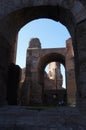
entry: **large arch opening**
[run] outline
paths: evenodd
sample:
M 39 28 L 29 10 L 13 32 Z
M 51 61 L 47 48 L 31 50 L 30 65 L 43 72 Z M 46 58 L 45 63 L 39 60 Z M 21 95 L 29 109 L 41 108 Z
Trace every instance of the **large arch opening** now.
M 47 56 L 42 57 L 40 61 L 39 62 L 38 68 L 39 84 L 41 85 L 42 89 L 42 96 L 43 104 L 46 105 L 66 105 L 67 103 L 67 98 L 66 87 L 65 90 L 62 86 L 62 81 L 63 83 L 62 79 L 63 80 L 61 76 L 62 76 L 60 70 L 61 72 L 60 67 L 61 63 L 65 68 L 65 59 L 64 55 L 63 55 L 56 53 L 50 53 L 46 55 Z M 48 76 L 52 75 L 46 72 L 45 73 L 45 69 L 46 65 L 50 64 L 51 62 L 51 67 L 49 71 L 52 71 L 52 68 L 54 72 L 49 72 L 52 73 L 53 77 L 53 80 Z M 59 73 L 59 75 L 56 74 Z
M 59 62 L 53 61 L 55 62 L 50 62 L 47 66 L 47 72 L 45 68 L 44 72 L 45 70 L 44 74 L 45 72 L 44 77 L 44 94 L 43 99 L 44 99 L 43 101 L 45 105 L 57 106 L 61 105 L 59 106 L 67 105 L 67 97 L 66 84 L 67 86 L 66 81 L 66 75 L 65 71 L 66 73 L 65 69 L 61 63 Z
M 62 24 L 63 25 L 65 26 L 63 28 L 67 27 L 66 28 L 67 28 L 69 32 L 68 34 L 69 36 L 67 37 L 70 37 L 70 33 L 72 38 L 73 34 L 74 36 L 73 23 L 74 25 L 73 17 L 71 13 L 68 9 L 65 9 L 61 7 L 57 6 L 43 6 L 39 7 L 35 7 L 29 8 L 25 8 L 11 14 L 11 17 L 15 19 L 16 19 L 16 23 L 15 25 L 17 33 L 17 35 L 19 31 L 22 31 L 22 27 L 25 26 L 28 22 L 28 26 L 24 27 L 27 28 L 29 28 L 29 25 L 37 22 L 39 23 L 39 28 L 37 24 L 34 25 L 38 27 L 38 31 L 39 31 L 40 23 L 40 21 L 44 19 L 44 21 L 45 19 L 47 23 L 49 23 L 51 21 L 51 24 L 53 22 L 59 24 L 60 28 Z M 33 37 L 34 37 L 34 35 L 30 36 L 32 37 L 28 36 L 31 35 L 29 31 L 27 32 L 29 35 L 27 36 L 28 38 L 28 40 Z M 40 39 L 40 35 L 38 38 L 42 41 L 44 41 L 43 39 Z M 64 33 L 64 36 L 67 34 L 62 32 L 62 36 Z M 43 20 L 41 23 L 41 27 L 43 24 Z M 69 21 L 67 21 L 67 16 L 69 19 Z M 17 53 L 14 53 L 14 58 L 16 54 Z M 35 34 L 35 37 L 37 36 L 36 32 Z M 20 37 L 23 37 L 22 33 Z M 21 17 L 18 18 L 17 15 Z M 16 14 L 17 20 L 15 17 Z M 31 32 L 33 29 L 32 27 L 32 30 L 30 29 Z M 55 39 L 51 39 L 51 41 L 53 40 Z M 28 41 L 26 41 L 27 43 L 28 45 Z M 47 22 L 48 21 L 46 20 L 50 20 L 50 21 L 49 21 Z M 56 24 L 54 27 L 55 29 Z M 46 46 L 42 46 L 45 47 L 46 49 Z M 21 14 L 23 16 L 20 16 Z M 62 17 L 59 16 L 62 15 Z M 64 30 L 68 31 L 66 29 Z M 47 40 L 46 36 L 44 39 L 46 38 Z M 27 35 L 26 33 L 24 34 Z M 45 33 L 44 36 L 46 35 Z M 47 46 L 47 41 L 46 44 Z M 46 42 L 42 42 L 44 43 Z M 21 48 L 20 50 L 22 50 Z M 40 12 L 42 13 L 39 13 Z M 57 44 L 58 46 L 58 43 Z M 22 53 L 21 54 L 22 56 Z
M 47 73 L 45 74 L 48 74 L 49 79 L 55 79 L 56 75 L 56 73 L 54 76 L 53 72 L 57 69 L 56 68 L 58 66 L 58 69 L 61 69 L 59 70 L 61 74 L 62 76 L 63 82 L 62 83 L 62 87 L 65 88 L 66 88 L 65 75 L 65 70 L 64 65 L 59 62 L 58 63 L 58 64 L 56 67 L 56 62 L 49 62 L 51 63 L 47 64 L 44 71 Z M 56 87 L 56 82 L 55 85 Z M 59 72 L 58 71 L 58 73 L 59 73 Z
M 60 126 L 63 126 L 63 120 L 64 120 L 66 125 L 64 128 L 65 130 L 65 127 L 72 128 L 70 127 L 76 128 L 74 127 L 80 128 L 80 125 L 77 125 L 76 114 L 81 116 L 78 120 L 79 124 L 81 124 L 81 128 L 84 129 L 84 121 L 81 122 L 81 117 L 85 116 L 86 112 L 86 63 L 86 7 L 85 9 L 86 1 L 82 0 L 56 0 L 57 1 L 50 0 L 52 1 L 44 0 L 39 1 L 27 0 L 22 0 L 17 1 L 9 1 L 7 5 L 7 1 L 2 1 L 0 7 L 1 5 L 0 12 L 0 62 L 0 104 L 2 104 L 2 105 L 6 103 L 6 93 L 7 75 L 7 71 L 9 66 L 11 62 L 15 63 L 15 58 L 17 43 L 16 45 L 16 40 L 18 33 L 18 32 L 24 25 L 33 20 L 40 18 L 49 18 L 53 20 L 61 22 L 62 24 L 66 26 L 70 33 L 73 41 L 75 65 L 76 76 L 77 90 L 77 104 L 79 107 L 80 113 L 76 113 L 79 112 L 76 107 L 76 109 L 70 109 L 68 108 L 64 109 L 59 109 L 55 111 L 58 115 L 62 115 L 62 121 L 59 117 L 58 120 L 61 121 Z M 74 122 L 70 123 L 70 119 Z M 72 76 L 69 72 L 70 78 Z M 45 116 L 45 121 L 47 121 L 47 119 Z M 71 126 L 71 123 L 75 125 Z M 52 124 L 50 126 L 52 129 Z M 50 121 L 51 123 L 51 118 Z
M 26 63 L 26 51 L 28 47 L 29 42 L 31 38 L 35 38 L 36 37 L 40 39 L 41 43 L 41 47 L 44 48 L 59 48 L 66 47 L 66 40 L 70 37 L 71 37 L 68 31 L 64 25 L 63 25 L 59 22 L 57 22 L 51 19 L 45 18 L 40 18 L 42 19 L 37 19 L 30 22 L 20 29 L 19 33 L 18 34 L 18 44 L 17 51 L 16 60 L 16 64 L 18 64 L 21 68 L 25 67 Z
M 25 70 L 26 58 L 26 50 L 28 46 L 28 42 L 30 38 L 31 39 L 33 37 L 38 37 L 40 39 L 42 48 L 59 48 L 66 47 L 66 41 L 70 36 L 69 32 L 68 31 L 65 26 L 64 26 L 59 22 L 57 22 L 51 19 L 43 18 L 42 19 L 34 20 L 26 25 L 25 24 L 25 28 L 23 33 L 23 28 L 21 29 L 19 33 L 18 44 L 18 46 L 19 44 L 18 49 L 21 49 L 17 51 L 17 59 L 16 63 L 20 65 L 23 68 L 21 69 Z M 24 36 L 24 34 L 26 36 L 26 40 Z M 21 74 L 25 74 L 25 73 L 23 70 L 23 73 Z M 23 78 L 24 78 L 26 77 L 22 75 Z M 20 80 L 24 81 L 24 79 L 22 79 Z M 64 80 L 63 80 L 64 82 L 66 81 Z M 26 45 L 25 43 L 26 41 Z M 22 62 L 23 61 L 25 62 Z
M 12 29 L 14 32 L 11 38 L 13 39 L 10 39 L 11 43 L 13 43 L 11 50 L 11 55 L 10 62 L 15 62 L 16 48 L 16 43 L 14 39 L 16 39 L 18 32 L 20 29 L 22 27 L 27 23 L 35 19 L 42 18 L 49 18 L 53 20 L 61 22 L 62 24 L 66 26 L 70 33 L 73 38 L 74 34 L 74 29 L 73 25 L 74 25 L 73 17 L 71 13 L 68 9 L 65 9 L 61 7 L 57 6 L 40 6 L 42 7 L 38 6 L 40 7 L 24 8 L 13 13 L 7 17 L 7 20 L 11 19 L 10 20 L 9 24 L 12 24 L 14 18 L 14 22 L 16 19 L 16 23 L 15 21 L 14 26 L 12 26 Z M 67 19 L 68 16 L 69 22 Z M 66 16 L 66 17 L 63 16 L 67 15 Z M 19 15 L 20 17 L 17 16 Z M 42 13 L 39 13 L 40 12 Z

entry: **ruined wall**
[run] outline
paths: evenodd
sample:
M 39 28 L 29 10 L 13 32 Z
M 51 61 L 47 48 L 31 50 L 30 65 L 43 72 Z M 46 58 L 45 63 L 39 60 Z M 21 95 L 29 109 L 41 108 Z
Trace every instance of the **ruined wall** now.
M 26 68 L 26 73 L 24 77 L 25 77 L 25 80 L 22 81 L 24 81 L 22 91 L 23 92 L 25 88 L 27 90 L 26 93 L 28 93 L 28 97 L 26 97 L 28 100 L 28 104 L 31 103 L 33 104 L 38 103 L 42 103 L 42 97 L 46 91 L 51 90 L 61 90 L 62 88 L 62 83 L 63 81 L 61 72 L 60 63 L 58 62 L 52 62 L 53 58 L 51 61 L 51 63 L 49 65 L 49 73 L 47 73 L 44 71 L 45 67 L 39 68 L 37 67 L 40 66 L 44 66 L 43 63 L 40 63 L 39 65 L 39 60 L 41 60 L 43 56 L 42 57 L 42 53 L 44 55 L 43 49 L 41 48 L 41 44 L 39 40 L 40 39 L 34 38 L 30 40 L 28 49 L 27 50 Z M 65 69 L 66 75 L 65 73 L 67 84 L 66 82 L 67 96 L 68 100 L 68 104 L 74 104 L 76 99 L 75 95 L 76 93 L 75 88 L 76 90 L 75 79 L 74 61 L 74 53 L 72 45 L 72 41 L 71 38 L 67 40 L 65 51 Z M 47 65 L 46 60 L 48 60 L 48 58 L 41 61 L 46 63 L 44 64 Z M 51 53 L 51 49 L 48 49 L 48 54 Z M 25 94 L 22 95 L 22 99 L 24 95 L 25 96 L 27 95 Z M 63 53 L 63 51 L 64 50 L 60 49 L 62 52 L 60 53 Z M 25 103 L 25 98 L 24 101 Z M 46 54 L 45 55 L 46 57 Z
M 33 104 L 42 102 L 41 99 L 41 95 L 39 95 L 39 91 L 43 92 L 42 91 L 42 89 L 39 84 L 38 77 L 37 62 L 39 58 L 39 51 L 41 48 L 41 44 L 39 39 L 38 38 L 34 38 L 30 40 L 28 49 L 27 50 L 26 65 L 26 72 L 25 79 L 22 90 L 22 98 L 21 96 L 22 100 L 22 104 L 28 104 L 26 105 L 30 104 L 34 103 Z M 34 53 L 33 50 L 33 49 L 35 49 Z
M 68 104 L 76 104 L 76 85 L 75 76 L 75 72 L 74 57 L 74 53 L 72 43 L 72 39 L 70 38 L 66 40 L 66 74 L 67 78 L 66 76 L 67 88 Z
M 50 79 L 53 79 L 55 83 L 55 88 L 58 89 L 62 89 L 63 79 L 61 72 L 61 63 L 57 62 L 51 62 L 49 65 L 49 74 L 48 74 Z
M 0 61 L 3 61 L 1 62 L 0 63 L 0 104 L 5 104 L 6 102 L 6 86 L 7 72 L 9 64 L 13 61 L 14 61 L 16 44 L 16 39 L 18 32 L 21 28 L 21 27 L 32 20 L 39 18 L 49 18 L 54 20 L 58 22 L 59 21 L 64 25 L 66 26 L 70 33 L 73 41 L 74 53 L 75 57 L 75 66 L 77 89 L 77 102 L 78 106 L 82 108 L 86 108 L 86 83 L 86 78 L 85 80 L 86 74 L 86 1 L 82 0 L 54 0 L 56 1 L 50 0 L 52 1 L 46 0 L 35 1 L 33 0 L 20 0 L 16 1 L 12 0 L 1 0 L 0 3 Z

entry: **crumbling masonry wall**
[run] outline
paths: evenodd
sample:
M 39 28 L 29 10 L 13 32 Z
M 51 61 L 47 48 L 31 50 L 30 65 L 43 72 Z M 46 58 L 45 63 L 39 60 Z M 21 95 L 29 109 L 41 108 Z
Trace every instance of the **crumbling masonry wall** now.
M 31 0 L 0 0 L 0 107 L 1 115 L 0 128 L 3 129 L 29 129 L 27 128 L 35 129 L 39 130 L 42 125 L 41 129 L 49 129 L 47 130 L 53 129 L 57 129 L 61 130 L 66 129 L 70 130 L 71 129 L 76 130 L 74 129 L 81 130 L 86 130 L 86 1 L 84 0 L 37 0 L 39 1 Z M 10 63 L 14 63 L 15 61 L 16 56 L 17 40 L 18 33 L 21 28 L 26 24 L 32 21 L 33 20 L 38 19 L 40 18 L 49 18 L 58 22 L 58 21 L 64 25 L 68 30 L 72 38 L 72 42 L 74 50 L 75 75 L 76 79 L 76 99 L 77 97 L 76 104 L 77 102 L 76 108 L 70 108 L 66 107 L 62 109 L 58 108 L 54 109 L 54 111 L 42 112 L 37 111 L 37 113 L 31 112 L 30 110 L 28 114 L 27 115 L 27 110 L 21 108 L 16 110 L 16 107 L 9 107 L 11 108 L 5 106 L 3 107 L 1 106 L 7 103 L 6 97 L 7 93 L 7 74 Z M 27 88 L 25 87 L 24 91 L 27 95 L 24 98 L 28 97 L 29 95 L 29 87 Z M 40 84 L 42 84 L 42 77 L 40 74 L 41 80 L 39 77 Z M 46 48 L 43 52 L 43 53 L 48 54 Z M 27 73 L 28 76 L 31 76 L 31 73 Z M 52 53 L 57 51 L 52 49 Z M 34 121 L 34 113 L 36 117 Z M 42 65 L 39 69 L 43 68 L 43 66 Z M 40 55 L 40 48 L 38 52 Z M 30 55 L 32 53 L 29 49 Z M 26 89 L 28 92 L 28 93 L 26 93 Z M 63 51 L 64 54 L 64 48 L 62 51 Z M 61 52 L 58 49 L 59 53 Z M 30 84 L 26 85 L 27 86 L 29 85 L 30 87 Z M 36 48 L 34 51 L 36 52 Z M 43 57 L 43 59 L 47 59 L 45 58 Z M 30 100 L 26 101 L 26 103 Z M 41 70 L 40 73 L 42 74 Z M 21 123 L 24 122 L 23 124 Z M 33 117 L 32 114 L 33 113 Z
M 15 58 L 17 43 L 17 38 L 19 30 L 26 24 L 31 21 L 40 18 L 49 18 L 58 22 L 58 21 L 65 25 L 67 29 L 68 29 L 73 41 L 74 55 L 75 68 L 75 72 L 77 88 L 77 105 L 79 109 L 80 110 L 85 112 L 86 108 L 86 61 L 86 1 L 84 0 L 54 0 L 56 1 L 50 0 L 52 1 L 44 0 L 37 1 L 29 0 L 22 0 L 24 1 L 18 0 L 19 1 L 9 0 L 10 1 L 1 0 L 0 3 L 0 62 L 0 104 L 6 104 L 7 84 L 7 73 L 10 63 L 15 62 Z
M 26 66 L 26 71 L 25 80 L 23 86 L 22 91 L 24 94 L 22 96 L 23 105 L 36 104 L 42 104 L 42 96 L 44 89 L 44 88 L 49 89 L 56 89 L 55 87 L 55 83 L 51 81 L 48 79 L 47 79 L 44 71 L 45 67 L 43 64 L 43 62 L 45 62 L 44 64 L 47 65 L 47 61 L 46 60 L 42 61 L 42 63 L 39 64 L 39 61 L 44 57 L 45 57 L 51 53 L 51 54 L 56 52 L 57 54 L 59 53 L 63 55 L 64 55 L 65 59 L 65 69 L 66 75 L 65 73 L 67 80 L 66 78 L 67 83 L 65 84 L 67 84 L 66 89 L 67 87 L 67 96 L 68 104 L 75 104 L 76 96 L 76 88 L 75 81 L 74 58 L 73 52 L 72 43 L 71 39 L 67 40 L 67 48 L 64 48 L 64 52 L 62 48 L 52 49 L 43 49 L 41 48 L 41 44 L 39 40 L 40 39 L 34 38 L 30 41 L 27 51 Z M 58 63 L 61 59 L 60 58 L 58 62 L 58 56 L 57 59 Z M 43 66 L 42 68 L 37 67 L 39 66 Z M 40 79 L 40 72 L 42 76 Z M 51 63 L 53 59 L 54 61 L 54 56 L 51 61 Z M 48 87 L 49 85 L 51 86 L 50 88 Z M 46 84 L 43 83 L 46 81 Z M 24 91 L 24 90 L 26 90 L 25 94 Z M 48 80 L 50 81 L 48 83 Z M 59 82 L 58 79 L 57 82 Z M 63 86 L 58 86 L 61 87 Z M 61 89 L 60 87 L 59 89 Z M 47 59 L 48 61 L 48 58 Z

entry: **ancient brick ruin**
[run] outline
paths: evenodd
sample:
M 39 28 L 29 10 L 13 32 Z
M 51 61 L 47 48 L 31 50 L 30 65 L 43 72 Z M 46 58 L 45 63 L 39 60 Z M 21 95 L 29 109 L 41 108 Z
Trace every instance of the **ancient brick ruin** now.
M 51 78 L 54 82 L 54 86 L 53 84 L 52 88 L 55 87 L 57 89 L 62 89 L 63 79 L 63 77 L 61 73 L 61 63 L 57 62 L 53 62 L 49 63 L 49 71 L 48 76 L 50 80 Z
M 45 130 L 43 129 L 52 130 L 50 129 L 58 130 L 56 129 L 63 130 L 86 130 L 86 1 L 84 0 L 37 0 L 39 1 L 31 0 L 1 0 L 0 3 L 0 130 L 5 129 L 3 130 L 10 129 L 18 129 L 25 130 L 29 128 L 33 130 L 41 130 Z M 29 55 L 32 57 L 27 57 L 27 59 L 29 58 L 30 62 L 26 65 L 26 69 L 28 65 L 31 69 L 27 70 L 26 71 L 26 77 L 30 76 L 31 78 L 32 76 L 34 80 L 38 84 L 34 85 L 35 83 L 33 82 L 31 83 L 32 79 L 30 78 L 29 79 L 29 85 L 26 78 L 25 79 L 25 89 L 24 87 L 22 95 L 23 93 L 24 104 L 27 104 L 34 99 L 37 102 L 41 103 L 42 86 L 44 85 L 42 74 L 43 74 L 43 69 L 47 63 L 49 63 L 53 57 L 55 62 L 56 58 L 56 57 L 60 57 L 61 61 L 60 62 L 64 64 L 66 68 L 68 68 L 66 73 L 67 77 L 67 85 L 71 88 L 67 87 L 67 97 L 70 103 L 71 99 L 70 98 L 70 94 L 72 98 L 73 96 L 70 91 L 72 87 L 71 85 L 75 83 L 75 82 L 72 82 L 71 78 L 72 78 L 76 79 L 76 107 L 74 108 L 64 107 L 66 108 L 58 108 L 54 109 L 51 111 L 44 111 L 40 112 L 36 111 L 32 112 L 32 111 L 27 112 L 25 109 L 18 107 L 7 106 L 8 104 L 7 94 L 9 89 L 7 80 L 8 78 L 8 71 L 11 64 L 11 63 L 15 64 L 16 58 L 17 45 L 18 33 L 21 28 L 26 24 L 32 21 L 33 20 L 38 19 L 41 18 L 48 18 L 53 20 L 57 22 L 59 21 L 62 24 L 67 28 L 70 34 L 72 39 L 72 43 L 74 51 L 74 57 L 67 61 L 68 57 L 69 56 L 66 56 L 66 60 L 67 62 L 65 62 L 65 50 L 62 51 L 58 49 L 51 49 L 51 53 L 53 53 L 53 55 L 46 55 L 49 53 L 47 49 L 43 49 L 41 53 L 40 52 L 40 48 L 38 49 L 33 49 L 33 51 L 28 48 Z M 72 67 L 73 65 L 72 64 L 69 69 L 69 64 L 68 62 L 72 62 L 73 58 L 74 58 L 75 72 L 75 77 L 72 76 L 74 76 L 74 72 Z M 31 59 L 33 57 L 36 64 L 37 62 L 36 66 L 32 65 L 32 69 L 30 65 Z M 67 45 L 67 50 L 70 55 L 69 49 L 69 45 Z M 39 55 L 40 53 L 41 55 L 40 59 L 38 59 Z M 33 86 L 36 86 L 35 91 Z M 36 117 L 34 120 L 34 115 L 36 115 Z M 60 55 L 57 55 L 57 51 L 58 53 Z M 36 93 L 34 95 L 34 90 Z M 48 58 L 51 56 L 52 58 Z M 73 95 L 73 90 L 72 93 Z M 28 119 L 29 121 L 26 120 Z
M 65 73 L 67 84 L 66 82 L 67 100 L 68 104 L 75 104 L 76 102 L 76 87 L 75 78 L 74 61 L 74 54 L 72 46 L 72 42 L 71 38 L 67 40 L 66 44 L 66 48 L 56 48 L 48 49 L 50 48 L 44 49 L 43 48 L 42 50 L 40 41 L 38 38 L 34 38 L 29 42 L 29 46 L 27 50 L 26 65 L 26 67 L 25 72 L 26 72 L 25 76 L 23 76 L 25 80 L 21 79 L 23 80 L 23 84 L 21 90 L 22 88 L 21 104 L 24 105 L 39 104 L 43 104 L 43 97 L 45 92 L 50 90 L 54 93 L 53 91 L 56 91 L 56 88 L 59 92 L 59 89 L 62 89 L 62 77 L 60 67 L 61 62 L 65 67 Z M 50 63 L 49 66 L 49 74 L 48 74 L 44 71 L 45 67 L 48 63 Z M 50 72 L 52 76 L 51 78 L 50 76 Z M 46 98 L 45 102 L 47 100 Z M 53 61 L 55 62 L 52 62 Z
M 0 104 L 6 104 L 7 102 L 6 96 L 7 84 L 6 80 L 8 68 L 11 63 L 15 63 L 16 56 L 17 44 L 18 32 L 24 25 L 32 20 L 39 18 L 49 18 L 61 23 L 66 26 L 69 31 L 73 41 L 74 55 L 76 56 L 74 57 L 76 78 L 77 90 L 77 105 L 80 109 L 80 110 L 85 108 L 86 86 L 85 88 L 86 81 L 84 77 L 86 77 L 85 68 L 86 64 L 85 47 L 85 35 L 86 31 L 85 29 L 86 23 L 85 25 L 86 13 L 86 7 L 85 9 L 86 2 L 83 0 L 82 1 L 78 0 L 79 1 L 75 0 L 66 0 L 68 1 L 57 0 L 49 2 L 50 1 L 43 1 L 43 0 L 35 2 L 33 1 L 26 0 L 21 2 L 21 0 L 17 1 L 11 0 L 8 2 L 1 0 L 0 11 L 0 52 L 1 56 L 0 58 L 2 62 L 0 64 L 1 67 L 0 72 L 1 72 L 0 79 L 0 84 L 1 88 L 0 95 Z M 83 45 L 82 43 L 83 40 Z

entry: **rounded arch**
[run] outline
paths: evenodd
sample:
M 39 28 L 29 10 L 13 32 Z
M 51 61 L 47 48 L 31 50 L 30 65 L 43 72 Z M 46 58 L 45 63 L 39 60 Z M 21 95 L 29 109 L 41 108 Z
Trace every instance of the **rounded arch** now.
M 11 13 L 5 17 L 4 22 L 2 22 L 4 27 L 8 31 L 3 32 L 6 38 L 10 43 L 11 45 L 12 43 L 12 48 L 11 48 L 13 53 L 11 54 L 13 58 L 13 60 L 11 57 L 11 62 L 14 62 L 15 57 L 16 53 L 17 45 L 16 39 L 19 31 L 23 26 L 33 20 L 41 18 L 49 18 L 53 20 L 58 21 L 64 25 L 64 27 L 65 25 L 73 38 L 74 34 L 74 30 L 75 20 L 73 16 L 73 15 L 69 9 L 61 7 L 62 6 L 56 5 L 50 5 L 46 4 L 48 5 L 35 6 L 22 8 Z M 1 29 L 2 31 L 2 26 Z M 9 35 L 10 33 L 10 37 Z M 13 49 L 14 47 L 14 51 Z
M 1 8 L 0 9 L 2 10 L 3 14 L 1 12 L 1 16 L 0 20 L 1 19 L 5 16 L 10 14 L 11 13 L 16 12 L 14 11 L 20 10 L 25 8 L 40 7 L 45 6 L 43 7 L 50 6 L 57 6 L 70 10 L 70 11 L 73 15 L 77 23 L 78 22 L 79 22 L 85 18 L 86 18 L 86 11 L 85 7 L 84 7 L 86 3 L 82 1 L 78 0 L 79 1 L 75 0 L 70 1 L 68 0 L 64 1 L 66 0 L 62 0 L 52 1 L 54 0 L 48 1 L 49 0 L 45 1 L 41 0 L 42 1 L 38 1 L 34 2 L 36 1 L 32 1 L 26 0 L 28 1 L 23 1 L 19 0 L 18 2 L 12 1 L 9 2 L 8 6 L 4 6 L 6 5 L 2 1 L 3 5 L 3 9 L 1 4 Z M 81 13 L 81 12 L 83 11 L 83 17 Z M 77 5 L 78 7 L 78 9 L 74 9 L 76 8 Z M 4 10 L 5 7 L 5 12 Z
M 24 25 L 33 20 L 41 18 L 47 18 L 57 21 L 61 22 L 62 24 L 66 26 L 72 36 L 73 34 L 73 27 L 75 23 L 75 19 L 74 19 L 73 15 L 69 9 L 65 8 L 62 7 L 58 5 L 54 6 L 50 5 L 52 6 L 47 5 L 45 6 L 34 6 L 30 8 L 30 7 L 23 8 L 20 10 L 18 10 L 10 14 L 9 16 L 11 19 L 15 19 L 13 20 L 17 22 L 13 23 L 15 24 L 15 27 L 17 31 L 18 32 Z
M 49 64 L 49 63 L 54 61 L 55 63 L 55 61 L 58 62 L 62 63 L 64 66 L 65 68 L 65 56 L 61 54 L 57 53 L 51 53 L 47 54 L 44 56 L 40 58 L 38 65 L 38 76 L 39 80 L 37 80 L 41 83 L 39 84 L 43 84 L 44 80 L 43 82 L 44 74 L 44 70 L 47 64 Z
M 40 18 L 49 18 L 56 21 L 59 21 L 67 27 L 71 35 L 71 32 L 73 35 L 73 28 L 74 30 L 73 26 L 74 22 L 73 21 L 73 16 L 71 12 L 70 13 L 69 9 L 61 7 L 57 5 L 52 5 L 52 4 L 50 5 L 46 4 L 48 5 L 43 6 L 45 5 L 37 6 L 27 7 L 15 10 L 14 12 L 10 13 L 5 17 L 3 19 L 1 22 L 3 23 L 1 25 L 0 23 L 0 28 L 2 32 L 5 37 L 9 42 L 10 46 L 11 44 L 10 51 L 10 52 L 14 52 L 10 54 L 11 59 L 10 62 L 14 62 L 15 57 L 16 53 L 17 45 L 17 41 L 16 43 L 17 39 L 18 31 L 27 23 L 33 20 Z M 5 28 L 5 32 L 3 28 L 3 26 Z M 67 18 L 69 19 L 66 19 Z
M 51 90 L 53 94 L 53 92 L 56 93 L 57 91 L 57 86 L 56 88 L 57 85 L 56 80 L 47 79 L 47 78 L 46 76 L 46 81 L 45 80 L 45 76 L 46 74 L 44 70 L 45 70 L 46 65 L 47 65 L 52 62 L 58 62 L 62 64 L 63 64 L 64 68 L 65 66 L 65 56 L 63 54 L 57 53 L 47 53 L 49 54 L 45 54 L 45 56 L 41 57 L 38 64 L 38 81 L 40 85 L 42 92 L 42 96 L 41 94 L 42 98 L 42 101 L 45 102 L 44 100 L 46 96 L 45 97 L 46 94 L 44 93 L 48 92 L 45 90 L 48 90 L 49 93 L 49 88 L 47 83 L 47 87 L 45 82 L 47 81 L 51 82 L 53 85 L 53 86 L 51 85 L 53 87 L 55 84 L 55 87 L 53 88 L 51 88 L 50 86 L 50 92 Z M 65 91 L 66 93 L 66 88 L 65 90 L 64 88 Z M 60 90 L 64 90 L 63 89 L 61 89 Z M 46 100 L 48 100 L 47 98 Z
M 6 38 L 7 40 L 8 38 L 9 43 L 13 45 L 12 46 L 11 51 L 13 52 L 11 57 L 11 62 L 15 62 L 16 60 L 15 61 L 17 46 L 17 38 L 19 30 L 26 24 L 33 20 L 41 18 L 49 18 L 53 20 L 58 21 L 64 25 L 65 26 L 66 26 L 69 32 L 72 37 L 74 36 L 74 32 L 75 20 L 71 11 L 67 8 L 65 6 L 63 7 L 58 4 L 54 5 L 47 3 L 47 4 L 39 6 L 35 5 L 30 7 L 25 7 L 18 9 L 17 9 L 13 12 L 9 13 L 5 18 L 5 19 L 2 20 L 5 22 L 2 22 L 2 26 L 0 27 L 2 31 L 2 27 L 4 26 L 4 28 L 8 31 L 3 32 Z M 10 33 L 10 37 L 9 35 Z M 14 51 L 13 49 L 14 47 Z
M 79 86 L 78 89 L 83 88 L 81 94 L 81 90 L 79 96 L 81 98 L 86 97 L 85 86 L 85 82 L 86 84 L 85 78 L 84 78 L 86 74 L 84 70 L 85 70 L 86 62 L 86 54 L 85 56 L 86 50 L 86 37 L 85 39 L 86 31 L 86 12 L 85 5 L 82 4 L 80 0 L 71 0 L 73 1 L 65 0 L 58 0 L 53 2 L 53 0 L 51 2 L 49 1 L 35 1 L 37 2 L 31 1 L 23 1 L 19 0 L 17 4 L 17 2 L 10 1 L 9 3 L 11 3 L 6 8 L 5 3 L 3 8 L 4 10 L 5 11 L 0 11 L 1 17 L 3 14 L 3 19 L 0 20 L 0 31 L 7 40 L 11 46 L 10 49 L 11 52 L 15 47 L 16 45 L 15 40 L 19 30 L 20 30 L 21 27 L 30 21 L 39 18 L 50 18 L 54 20 L 59 21 L 66 26 L 70 33 L 72 37 L 73 41 L 74 48 L 75 54 L 75 64 L 77 75 L 76 74 L 77 80 L 77 86 Z M 13 54 L 11 54 L 14 60 L 14 57 L 15 53 Z M 83 64 L 82 65 L 80 64 L 83 60 Z M 3 78 L 2 74 L 1 77 Z M 0 8 L 1 10 L 3 9 L 1 8 Z M 83 45 L 82 43 L 83 40 Z M 7 10 L 7 14 L 6 12 Z M 79 68 L 78 66 L 79 64 Z M 28 6 L 30 7 L 27 7 Z M 10 13 L 11 12 L 13 13 Z M 4 65 L 4 62 L 3 63 Z

